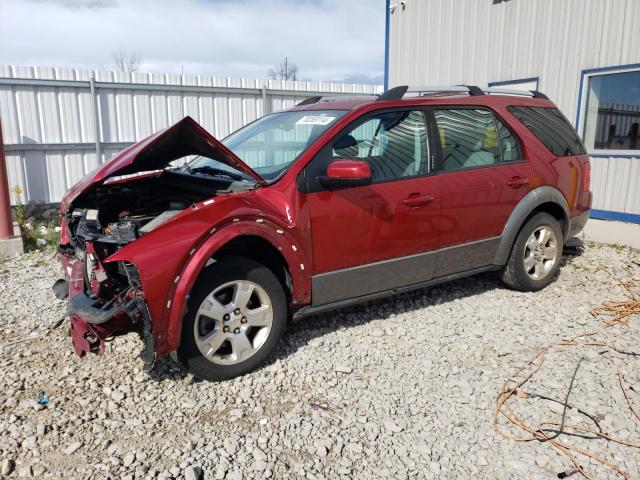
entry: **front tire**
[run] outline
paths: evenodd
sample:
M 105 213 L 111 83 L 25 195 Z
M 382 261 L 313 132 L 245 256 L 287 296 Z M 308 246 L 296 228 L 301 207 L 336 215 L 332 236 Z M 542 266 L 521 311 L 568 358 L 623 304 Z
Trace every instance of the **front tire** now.
M 201 275 L 191 293 L 188 303 L 188 312 L 185 316 L 182 327 L 181 342 L 177 352 L 179 361 L 196 377 L 212 381 L 227 380 L 253 370 L 262 364 L 278 345 L 286 326 L 288 315 L 286 296 L 282 285 L 271 271 L 259 263 L 243 257 L 226 257 L 210 265 Z
M 538 291 L 550 284 L 554 279 L 559 269 L 563 245 L 563 237 L 560 225 L 554 217 L 547 213 L 542 212 L 536 214 L 526 223 L 517 236 L 507 263 L 502 272 L 502 280 L 508 287 L 522 291 Z

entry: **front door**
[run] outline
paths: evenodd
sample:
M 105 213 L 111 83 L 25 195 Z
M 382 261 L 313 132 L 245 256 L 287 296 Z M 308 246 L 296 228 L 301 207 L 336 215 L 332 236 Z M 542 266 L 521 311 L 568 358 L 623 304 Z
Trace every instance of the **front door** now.
M 434 108 L 432 120 L 437 126 L 439 146 L 436 167 L 441 184 L 442 198 L 441 206 L 440 245 L 443 249 L 439 256 L 436 275 L 441 276 L 485 266 L 491 264 L 499 242 L 499 238 L 510 215 L 517 204 L 529 191 L 529 179 L 533 177 L 532 167 L 524 157 L 520 142 L 513 132 L 488 108 Z
M 307 200 L 310 211 L 314 268 L 316 274 L 313 278 L 313 305 L 320 305 L 383 291 L 428 280 L 433 274 L 433 259 L 423 253 L 434 249 L 437 244 L 440 198 L 438 180 L 430 175 L 430 158 L 424 111 L 416 110 L 394 110 L 369 115 L 357 121 L 341 133 L 311 161 L 305 172 L 308 189 Z M 368 162 L 372 173 L 372 185 L 330 190 L 325 189 L 314 179 L 319 175 L 325 175 L 328 164 L 335 159 L 354 159 Z

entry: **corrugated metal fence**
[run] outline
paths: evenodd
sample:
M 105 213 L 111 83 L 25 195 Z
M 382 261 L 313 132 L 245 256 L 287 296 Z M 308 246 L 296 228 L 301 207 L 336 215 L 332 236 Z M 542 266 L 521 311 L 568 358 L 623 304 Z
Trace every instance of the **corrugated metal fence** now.
M 315 82 L 285 81 L 186 75 L 82 70 L 63 68 L 0 66 L 0 118 L 2 122 L 10 187 L 18 186 L 23 190 L 22 201 L 58 202 L 66 190 L 90 171 L 130 144 L 170 125 L 187 115 L 192 116 L 217 138 L 223 138 L 240 127 L 267 113 L 291 107 L 303 98 L 323 94 L 372 94 L 381 92 L 380 86 Z

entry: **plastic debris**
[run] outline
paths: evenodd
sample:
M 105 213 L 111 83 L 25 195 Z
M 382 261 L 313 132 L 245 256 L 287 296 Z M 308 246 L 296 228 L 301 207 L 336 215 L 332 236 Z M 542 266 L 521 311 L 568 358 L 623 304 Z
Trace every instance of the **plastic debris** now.
M 567 255 L 578 256 L 582 255 L 586 249 L 583 241 L 576 237 L 572 237 L 566 241 L 563 247 L 563 253 Z
M 563 479 L 571 476 L 579 472 L 580 472 L 582 467 L 578 468 L 576 466 L 558 474 L 557 476 L 559 479 Z
M 37 403 L 41 405 L 46 405 L 49 403 L 49 399 L 45 392 L 43 391 L 41 391 L 39 395 L 39 399 L 38 399 Z
M 311 402 L 313 403 L 309 403 L 309 406 L 315 410 L 319 410 L 328 411 L 329 409 L 329 407 L 325 405 L 319 403 Z

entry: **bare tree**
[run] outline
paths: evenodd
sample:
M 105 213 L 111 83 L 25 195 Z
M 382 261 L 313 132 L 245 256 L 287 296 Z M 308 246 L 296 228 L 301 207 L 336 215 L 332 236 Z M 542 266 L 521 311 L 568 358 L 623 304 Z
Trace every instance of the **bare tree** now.
M 270 79 L 285 80 L 297 80 L 298 70 L 297 65 L 289 63 L 287 57 L 285 57 L 284 61 L 268 71 L 268 75 Z
M 142 59 L 140 55 L 136 52 L 128 52 L 125 48 L 121 48 L 113 52 L 113 61 L 116 69 L 122 72 L 126 72 L 130 73 L 138 71 L 142 63 Z

